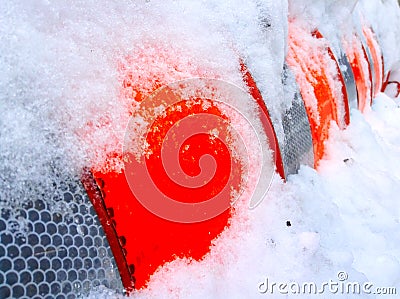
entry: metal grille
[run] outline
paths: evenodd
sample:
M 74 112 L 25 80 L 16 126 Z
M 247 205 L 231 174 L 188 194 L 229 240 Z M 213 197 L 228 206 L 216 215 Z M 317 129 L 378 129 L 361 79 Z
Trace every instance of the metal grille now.
M 92 290 L 102 285 L 121 292 L 123 291 L 121 280 L 109 245 L 97 216 L 79 180 L 76 179 L 55 184 L 53 197 L 51 201 L 42 198 L 32 199 L 22 204 L 19 208 L 1 207 L 0 228 L 0 298 L 75 298 L 81 295 L 87 295 Z
M 311 131 L 309 121 L 304 104 L 295 80 L 294 76 L 286 66 L 285 66 L 283 74 L 283 82 L 285 101 L 288 102 L 292 102 L 290 108 L 285 111 L 282 119 L 282 123 L 284 134 L 284 138 L 278 138 L 279 142 L 286 176 L 297 173 L 300 165 L 308 165 L 313 167 L 314 161 L 313 147 Z

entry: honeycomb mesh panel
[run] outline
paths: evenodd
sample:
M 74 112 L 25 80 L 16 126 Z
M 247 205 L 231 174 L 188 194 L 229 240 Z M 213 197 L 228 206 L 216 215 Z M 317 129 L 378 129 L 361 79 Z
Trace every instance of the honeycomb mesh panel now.
M 79 180 L 76 179 L 54 185 L 54 193 L 51 200 L 41 197 L 24 202 L 18 208 L 1 205 L 0 226 L 0 298 L 75 298 L 81 295 L 88 295 L 90 291 L 102 285 L 118 292 L 123 292 L 121 280 L 109 245 L 101 225 L 89 199 Z
M 311 131 L 309 121 L 304 104 L 295 80 L 294 76 L 286 66 L 285 66 L 282 79 L 284 88 L 285 101 L 291 103 L 290 108 L 285 111 L 282 117 L 282 124 L 284 135 L 285 136 L 277 139 L 279 143 L 286 176 L 297 173 L 300 165 L 308 165 L 312 167 L 314 163 L 313 145 Z

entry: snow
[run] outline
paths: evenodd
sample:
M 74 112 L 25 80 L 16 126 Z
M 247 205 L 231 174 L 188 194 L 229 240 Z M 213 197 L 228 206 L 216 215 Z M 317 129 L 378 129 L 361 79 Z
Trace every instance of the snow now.
M 273 114 L 278 117 L 286 104 L 279 101 L 282 97 L 281 72 L 286 50 L 287 14 L 305 16 L 323 29 L 326 38 L 339 41 L 334 24 L 347 20 L 350 12 L 362 13 L 373 26 L 383 50 L 385 65 L 389 68 L 400 60 L 400 10 L 396 0 L 374 0 L 346 1 L 342 0 L 266 1 L 174 1 L 167 4 L 163 1 L 105 2 L 83 1 L 71 5 L 65 2 L 51 3 L 44 1 L 1 1 L 0 12 L 0 195 L 8 204 L 18 205 L 32 194 L 46 194 L 52 187 L 54 169 L 63 169 L 66 176 L 78 174 L 83 166 L 104 160 L 109 153 L 122 150 L 122 141 L 132 105 L 121 100 L 121 82 L 127 74 L 118 70 L 121 63 L 131 70 L 139 71 L 144 77 L 153 75 L 154 70 L 166 80 L 178 80 L 207 75 L 244 87 L 238 67 L 238 52 L 245 60 Z M 267 196 L 256 209 L 248 210 L 248 203 L 238 202 L 231 226 L 215 241 L 210 253 L 201 261 L 177 260 L 162 267 L 154 274 L 148 288 L 133 294 L 132 298 L 256 298 L 266 296 L 258 291 L 258 285 L 267 278 L 276 282 L 324 282 L 337 279 L 339 271 L 346 271 L 349 281 L 370 282 L 379 287 L 396 287 L 400 293 L 400 120 L 400 98 L 392 99 L 380 93 L 375 99 L 371 110 L 364 114 L 351 110 L 351 125 L 343 131 L 333 126 L 325 156 L 317 170 L 304 166 L 285 183 L 275 176 Z M 90 294 L 90 298 L 119 298 L 112 290 L 102 288 Z M 183 71 L 162 63 L 162 58 L 175 59 L 172 64 L 185 66 Z M 139 56 L 152 51 L 163 54 L 154 60 Z M 37 190 L 27 190 L 26 185 L 38 186 Z

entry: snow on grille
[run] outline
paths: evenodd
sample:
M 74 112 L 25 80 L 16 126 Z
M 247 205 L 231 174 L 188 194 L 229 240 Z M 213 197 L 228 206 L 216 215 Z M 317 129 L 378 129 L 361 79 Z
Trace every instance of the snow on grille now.
M 291 106 L 283 113 L 282 120 L 282 125 L 284 133 L 284 138 L 278 138 L 282 154 L 282 157 L 286 175 L 297 173 L 300 165 L 313 165 L 314 160 L 312 139 L 310 126 L 306 110 L 294 77 L 294 76 L 286 65 L 283 74 L 283 84 L 284 88 L 285 102 L 290 102 Z
M 91 291 L 102 285 L 109 288 L 122 292 L 123 290 L 118 271 L 106 237 L 95 212 L 79 180 L 71 179 L 70 181 L 54 184 L 54 192 L 53 201 L 49 201 L 44 198 L 32 198 L 16 208 L 8 206 L 1 207 L 0 224 L 0 254 L 1 258 L 0 267 L 0 298 L 75 298 L 80 295 L 87 295 Z

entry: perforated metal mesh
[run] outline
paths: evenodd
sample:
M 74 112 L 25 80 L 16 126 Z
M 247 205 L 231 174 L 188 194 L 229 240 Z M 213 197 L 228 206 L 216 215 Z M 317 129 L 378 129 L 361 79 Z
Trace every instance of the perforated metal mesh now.
M 0 229 L 0 298 L 75 298 L 80 295 L 87 295 L 91 290 L 103 285 L 122 293 L 123 289 L 117 268 L 107 240 L 94 210 L 79 180 L 74 180 L 54 184 L 54 193 L 51 200 L 44 198 L 31 199 L 17 208 L 1 206 Z
M 294 76 L 286 66 L 285 66 L 282 79 L 284 88 L 285 102 L 291 102 L 290 108 L 285 111 L 282 117 L 282 124 L 284 133 L 284 137 L 278 137 L 278 140 L 280 148 L 286 176 L 290 174 L 294 174 L 298 172 L 300 165 L 308 165 L 312 167 L 314 163 L 313 145 L 309 121 L 304 104 L 295 80 Z

